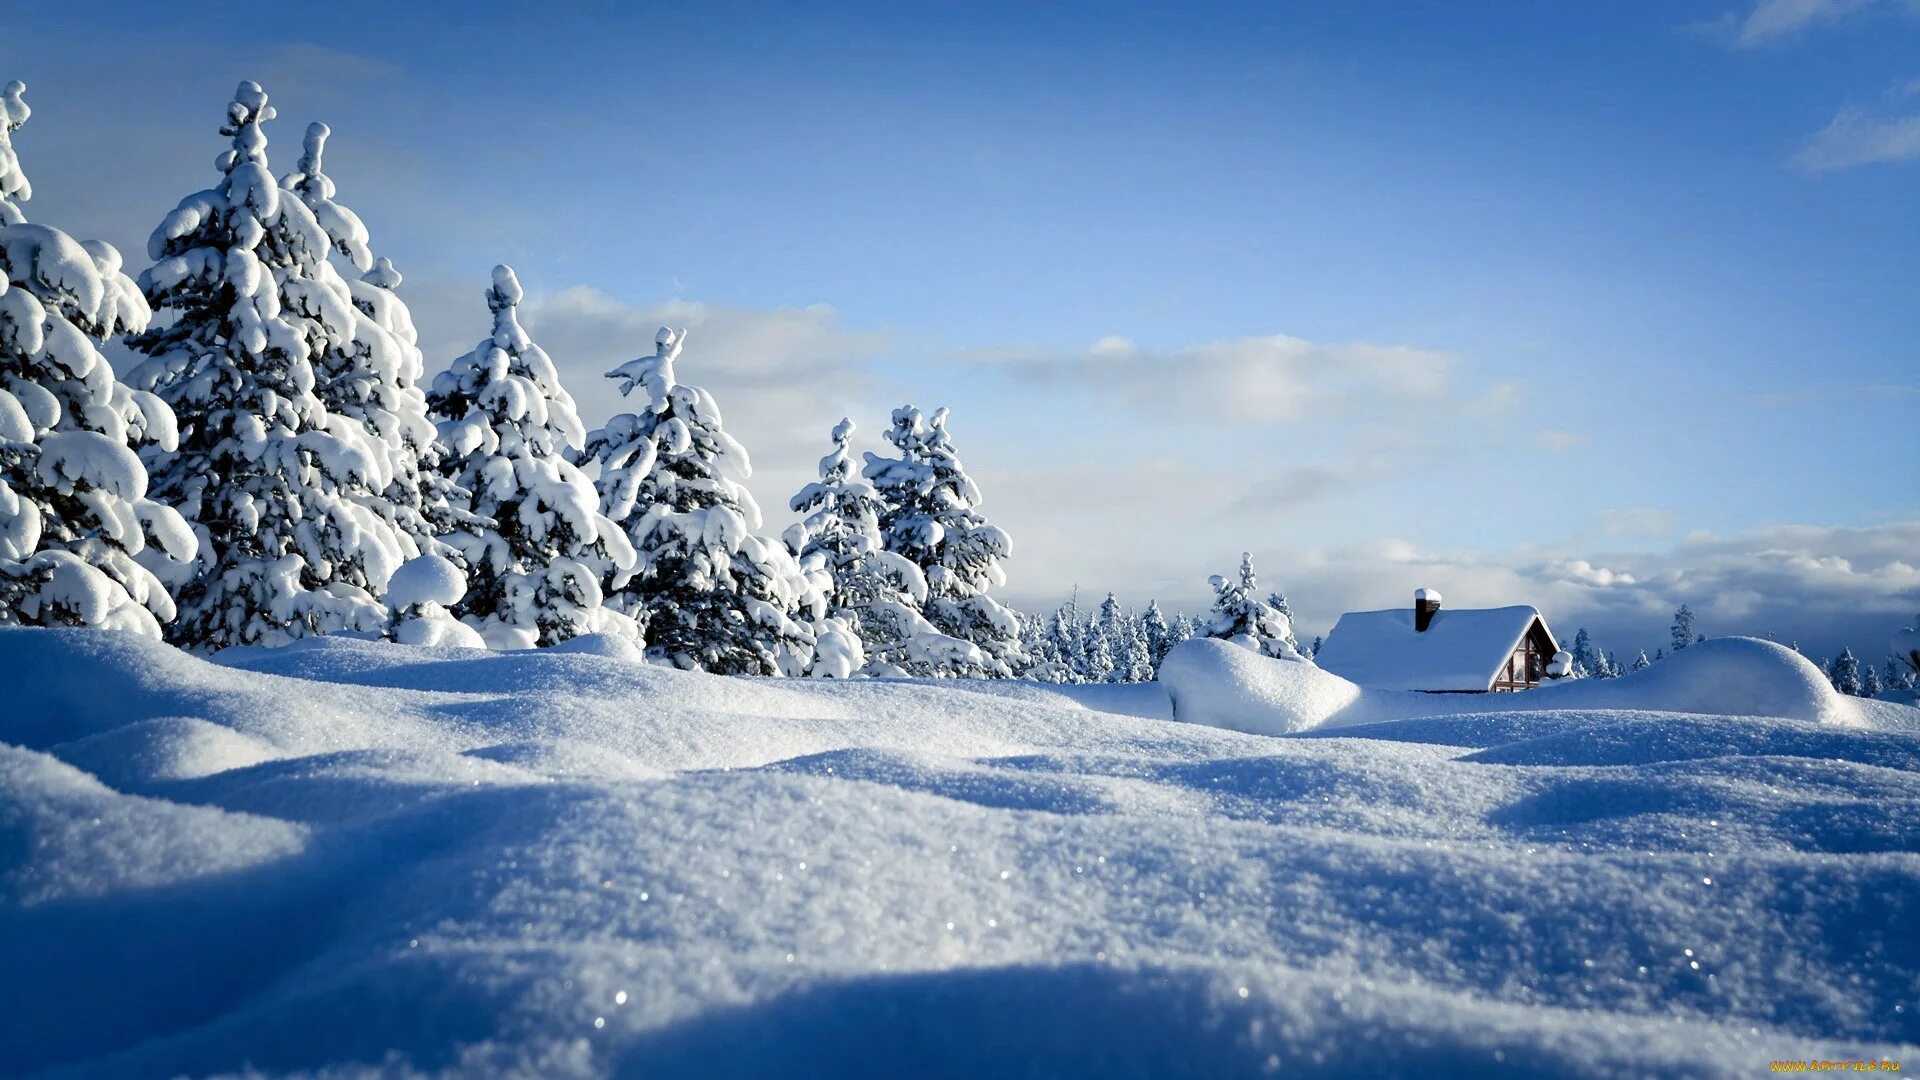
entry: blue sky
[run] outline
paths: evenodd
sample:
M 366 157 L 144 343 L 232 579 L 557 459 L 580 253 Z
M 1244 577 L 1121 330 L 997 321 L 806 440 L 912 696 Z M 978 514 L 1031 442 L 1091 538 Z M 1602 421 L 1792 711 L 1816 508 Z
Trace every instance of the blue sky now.
M 1251 549 L 1312 630 L 1427 583 L 1461 603 L 1537 602 L 1559 623 L 1590 622 L 1620 649 L 1656 644 L 1673 603 L 1702 607 L 1709 631 L 1764 632 L 1871 652 L 1920 605 L 1915 294 L 1920 293 L 1920 11 L 1896 0 L 1728 0 L 1724 3 L 860 6 L 574 4 L 533 17 L 523 5 L 458 4 L 439 14 L 371 4 L 249 9 L 247 17 L 190 19 L 131 4 L 8 13 L 0 76 L 26 79 L 36 118 L 17 138 L 41 221 L 117 243 L 137 269 L 145 235 L 177 199 L 210 182 L 221 108 L 239 77 L 258 78 L 275 97 L 275 166 L 289 169 L 306 120 L 334 126 L 328 170 L 402 271 L 435 369 L 483 333 L 486 269 L 509 260 L 533 293 L 529 319 L 593 421 L 619 406 L 597 374 L 642 350 L 663 317 L 694 326 L 681 374 L 712 389 L 759 466 L 754 485 L 773 525 L 843 412 L 876 434 L 893 404 L 950 405 L 958 444 L 1017 545 L 1008 596 L 1046 604 L 1072 587 L 1197 606 L 1208 574 Z

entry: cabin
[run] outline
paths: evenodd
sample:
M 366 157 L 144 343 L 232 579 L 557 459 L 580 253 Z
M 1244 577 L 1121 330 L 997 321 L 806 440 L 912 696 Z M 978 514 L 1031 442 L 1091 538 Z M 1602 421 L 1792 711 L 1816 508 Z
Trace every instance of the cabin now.
M 1424 587 L 1415 591 L 1413 606 L 1379 611 L 1344 613 L 1313 659 L 1319 667 L 1361 686 L 1433 693 L 1476 693 L 1523 690 L 1539 686 L 1560 648 L 1540 614 L 1533 606 L 1443 610 L 1441 594 Z

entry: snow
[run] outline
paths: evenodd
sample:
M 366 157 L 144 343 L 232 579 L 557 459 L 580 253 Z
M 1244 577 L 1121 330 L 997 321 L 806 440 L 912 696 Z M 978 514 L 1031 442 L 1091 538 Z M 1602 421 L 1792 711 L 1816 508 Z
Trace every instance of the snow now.
M 1343 614 L 1313 659 L 1320 667 L 1359 685 L 1384 689 L 1438 691 L 1484 691 L 1489 687 L 1539 613 L 1534 607 L 1524 605 L 1489 609 L 1443 609 L 1435 614 L 1426 631 L 1415 631 L 1412 607 Z
M 11 1071 L 85 1076 L 257 1073 L 602 1075 L 1635 1075 L 1746 1076 L 1777 1058 L 1914 1060 L 1920 1028 L 1920 710 L 1819 696 L 1787 649 L 1720 639 L 1621 679 L 1474 698 L 1363 690 L 1320 670 L 1208 640 L 1177 645 L 1167 659 L 1171 703 L 1158 686 L 725 678 L 634 663 L 628 641 L 583 635 L 556 649 L 503 655 L 326 637 L 199 658 L 130 634 L 0 629 L 0 1010 L 0 1057 Z M 1301 733 L 1277 738 L 1164 719 L 1169 705 L 1184 717 Z
M 465 576 L 458 567 L 443 557 L 424 554 L 409 560 L 398 568 L 388 581 L 387 602 L 395 608 L 407 608 L 431 603 L 449 607 L 458 602 L 467 590 Z
M 1879 713 L 1879 705 L 1837 693 L 1817 666 L 1789 648 L 1757 639 L 1725 638 L 1702 642 L 1655 665 L 1608 680 L 1572 680 L 1521 692 L 1468 695 L 1434 694 L 1364 687 L 1339 676 L 1331 668 L 1276 662 L 1226 641 L 1196 640 L 1177 645 L 1162 664 L 1161 678 L 1179 720 L 1257 733 L 1280 734 L 1433 715 L 1538 712 L 1544 710 L 1614 710 L 1777 717 L 1839 727 L 1865 727 L 1901 713 Z

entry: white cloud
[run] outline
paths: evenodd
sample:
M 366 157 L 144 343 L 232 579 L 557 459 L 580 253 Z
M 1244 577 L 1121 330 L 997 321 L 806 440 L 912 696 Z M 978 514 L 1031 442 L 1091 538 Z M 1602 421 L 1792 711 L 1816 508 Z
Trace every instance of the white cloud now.
M 964 361 L 993 364 L 1018 378 L 1044 386 L 1070 386 L 1102 393 L 1128 406 L 1192 422 L 1223 422 L 1248 425 L 1282 424 L 1328 415 L 1350 420 L 1384 417 L 1409 418 L 1461 408 L 1497 412 L 1512 408 L 1520 392 L 1517 384 L 1493 382 L 1476 394 L 1462 394 L 1454 384 L 1458 359 L 1448 353 L 1414 347 L 1365 343 L 1321 344 L 1283 334 L 1204 343 L 1167 351 L 1147 350 L 1118 335 L 1103 337 L 1081 353 L 1066 355 L 1010 351 L 972 354 Z
M 1602 641 L 1617 649 L 1663 645 L 1668 615 L 1682 602 L 1695 608 L 1705 633 L 1794 636 L 1817 649 L 1831 651 L 1848 642 L 1863 653 L 1877 655 L 1895 628 L 1910 623 L 1920 602 L 1920 520 L 1861 527 L 1777 525 L 1727 537 L 1695 534 L 1665 550 L 1582 555 L 1526 550 L 1507 552 L 1410 552 L 1402 541 L 1332 552 L 1276 553 L 1266 562 L 1311 627 L 1328 627 L 1340 611 L 1398 604 L 1421 584 L 1439 588 L 1451 602 L 1472 607 L 1526 602 L 1541 607 L 1556 627 L 1592 626 Z
M 1871 164 L 1904 161 L 1920 156 L 1920 115 L 1875 116 L 1855 107 L 1846 107 L 1838 112 L 1828 126 L 1811 138 L 1791 159 L 1797 168 L 1814 173 L 1839 171 Z
M 1744 16 L 1734 16 L 1731 21 L 1733 44 L 1741 48 L 1753 48 L 1789 38 L 1820 24 L 1833 22 L 1873 5 L 1874 0 L 1759 0 Z

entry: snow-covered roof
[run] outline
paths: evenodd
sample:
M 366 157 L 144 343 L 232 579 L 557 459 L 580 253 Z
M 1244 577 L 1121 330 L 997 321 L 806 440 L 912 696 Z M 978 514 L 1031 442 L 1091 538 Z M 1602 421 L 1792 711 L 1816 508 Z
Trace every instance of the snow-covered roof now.
M 1359 685 L 1387 689 L 1433 691 L 1486 691 L 1539 614 L 1533 606 L 1522 605 L 1489 609 L 1441 609 L 1425 632 L 1415 632 L 1412 607 L 1344 613 L 1314 658 L 1319 667 Z

